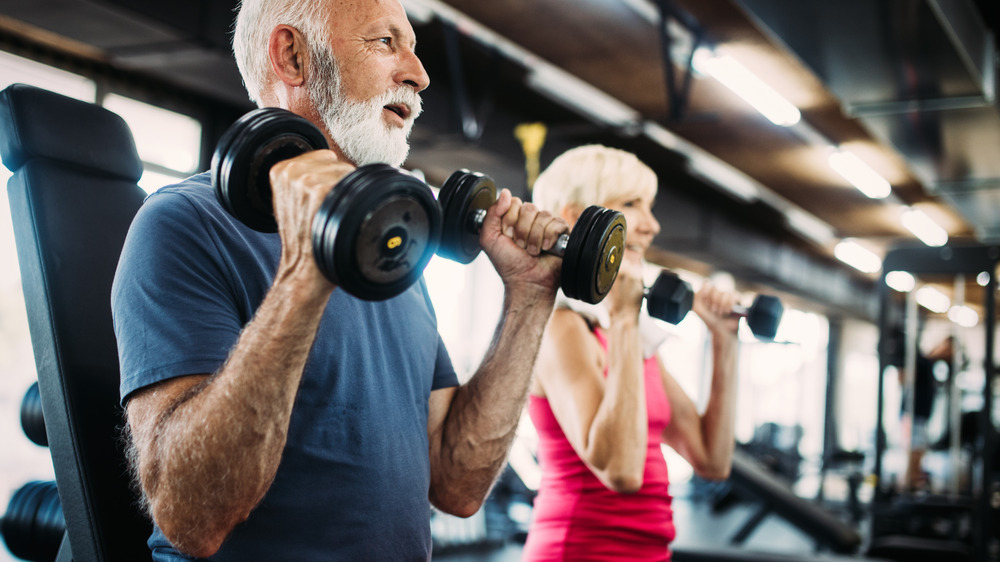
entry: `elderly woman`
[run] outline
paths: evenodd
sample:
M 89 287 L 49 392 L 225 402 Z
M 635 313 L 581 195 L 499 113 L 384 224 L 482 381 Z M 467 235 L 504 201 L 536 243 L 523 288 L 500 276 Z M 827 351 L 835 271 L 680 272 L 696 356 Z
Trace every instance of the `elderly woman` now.
M 561 217 L 573 226 L 586 206 L 594 204 L 621 211 L 627 220 L 626 250 L 615 286 L 600 305 L 586 307 L 568 300 L 559 303 L 546 328 L 530 391 L 528 411 L 539 435 L 538 455 L 543 475 L 524 552 L 524 560 L 670 560 L 669 546 L 675 535 L 667 468 L 660 444 L 672 446 L 702 478 L 721 479 L 728 477 L 734 444 L 738 320 L 730 315 L 738 295 L 707 284 L 696 293 L 692 307 L 711 333 L 713 364 L 710 398 L 702 414 L 667 370 L 656 350 L 656 343 L 644 342 L 642 307 L 644 254 L 661 228 L 652 211 L 658 179 L 652 170 L 629 152 L 593 145 L 575 148 L 558 157 L 534 184 L 533 203 Z

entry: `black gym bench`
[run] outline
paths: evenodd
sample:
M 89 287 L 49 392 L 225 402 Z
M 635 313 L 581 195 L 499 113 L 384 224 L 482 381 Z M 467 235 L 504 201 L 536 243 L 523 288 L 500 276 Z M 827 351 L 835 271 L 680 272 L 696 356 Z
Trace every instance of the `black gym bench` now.
M 752 458 L 737 450 L 734 454 L 729 482 L 739 495 L 756 499 L 761 505 L 731 540 L 735 544 L 742 543 L 770 513 L 778 515 L 825 547 L 837 553 L 852 553 L 857 551 L 861 544 L 861 537 L 853 528 L 816 504 L 796 495 L 786 482 L 772 475 L 758 465 Z

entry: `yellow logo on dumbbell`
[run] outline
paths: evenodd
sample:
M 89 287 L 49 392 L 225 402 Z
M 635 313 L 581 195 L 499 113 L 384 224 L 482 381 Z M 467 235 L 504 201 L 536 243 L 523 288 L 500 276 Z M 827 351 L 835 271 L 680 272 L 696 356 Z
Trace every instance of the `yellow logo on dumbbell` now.
M 402 236 L 393 236 L 387 241 L 387 245 L 388 249 L 392 250 L 397 248 L 402 242 Z

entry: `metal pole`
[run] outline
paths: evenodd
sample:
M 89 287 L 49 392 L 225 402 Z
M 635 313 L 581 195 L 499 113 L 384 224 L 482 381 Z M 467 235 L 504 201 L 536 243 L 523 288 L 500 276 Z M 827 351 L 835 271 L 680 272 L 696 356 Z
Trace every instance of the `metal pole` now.
M 915 385 L 916 357 L 918 344 L 917 339 L 919 327 L 917 317 L 918 311 L 914 290 L 906 294 L 904 366 L 904 387 L 903 391 L 905 397 L 904 410 L 910 426 L 906 443 L 904 443 L 905 458 L 904 479 L 904 488 L 915 479 L 916 475 L 909 473 L 911 458 L 913 450 L 913 441 L 915 421 Z M 905 481 L 909 478 L 910 482 Z
M 978 500 L 976 507 L 978 524 L 974 532 L 974 544 L 980 560 L 1000 560 L 1000 550 L 999 539 L 993 535 L 994 513 L 991 503 L 995 498 L 991 483 L 994 477 L 993 458 L 996 444 L 995 433 L 991 413 L 993 398 L 994 370 L 994 348 L 996 321 L 996 296 L 997 286 L 994 269 L 988 272 L 989 278 L 986 286 L 985 313 L 985 378 L 983 392 L 983 404 L 979 416 L 979 433 L 978 446 L 982 468 L 978 475 L 979 480 L 974 487 L 973 494 Z
M 951 325 L 953 341 L 951 362 L 949 372 L 949 423 L 948 421 L 950 439 L 949 448 L 950 482 L 947 490 L 952 494 L 956 495 L 960 493 L 961 459 L 961 394 L 956 382 L 958 373 L 958 369 L 961 364 L 959 355 L 962 348 L 962 334 L 957 323 Z M 954 285 L 955 301 L 960 305 L 965 305 L 965 275 L 957 275 Z
M 883 497 L 882 461 L 886 446 L 885 431 L 883 418 L 884 412 L 884 375 L 887 365 L 886 349 L 884 349 L 884 343 L 888 330 L 888 312 L 890 291 L 885 281 L 885 272 L 883 272 L 878 287 L 880 300 L 879 313 L 879 369 L 877 375 L 877 396 L 875 430 L 875 450 L 873 470 L 875 481 L 875 496 L 870 505 L 873 510 L 875 506 Z

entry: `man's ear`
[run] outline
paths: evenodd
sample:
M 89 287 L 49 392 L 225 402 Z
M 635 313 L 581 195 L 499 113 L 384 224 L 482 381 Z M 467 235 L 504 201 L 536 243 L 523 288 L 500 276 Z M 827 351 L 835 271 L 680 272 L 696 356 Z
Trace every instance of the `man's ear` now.
M 569 225 L 571 230 L 585 209 L 585 207 L 577 203 L 570 203 L 562 208 L 561 216 Z
M 268 43 L 268 54 L 272 69 L 278 80 L 288 86 L 296 87 L 304 84 L 305 74 L 305 42 L 298 30 L 290 26 L 284 25 L 278 25 L 271 32 Z

